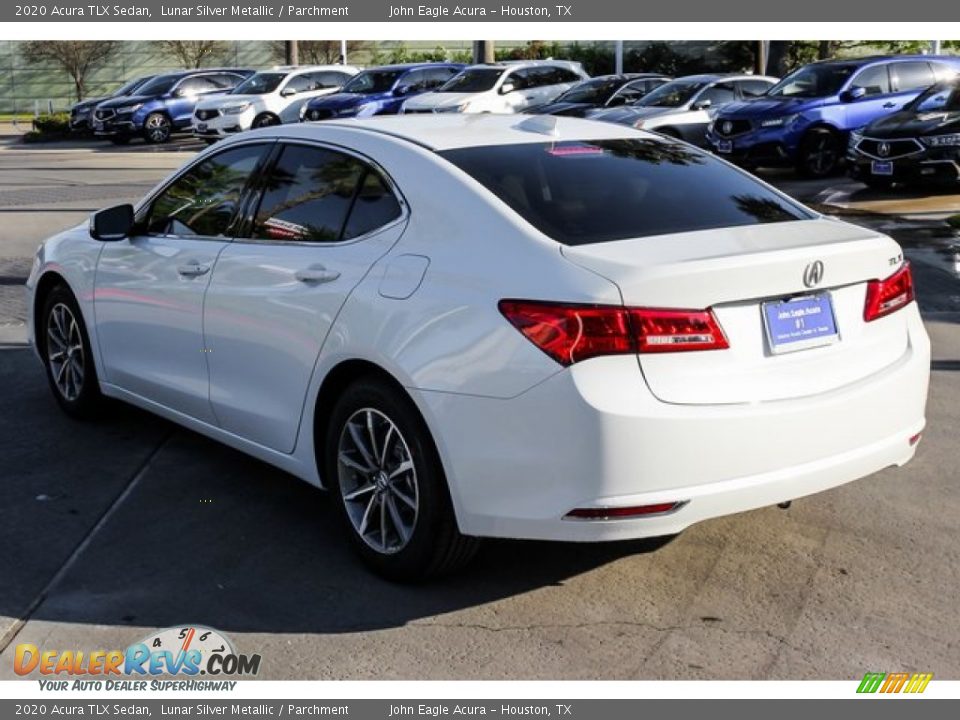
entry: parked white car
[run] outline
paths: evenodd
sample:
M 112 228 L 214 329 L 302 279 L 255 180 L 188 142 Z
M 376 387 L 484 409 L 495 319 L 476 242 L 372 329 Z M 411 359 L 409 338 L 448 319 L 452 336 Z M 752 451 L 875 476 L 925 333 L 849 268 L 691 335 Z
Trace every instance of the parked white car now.
M 555 116 L 441 115 L 341 120 L 266 128 L 225 140 L 197 156 L 138 203 L 99 211 L 86 223 L 52 237 L 39 248 L 28 280 L 29 334 L 59 405 L 74 417 L 103 411 L 102 395 L 132 403 L 329 489 L 353 545 L 371 568 L 394 579 L 416 579 L 463 564 L 484 536 L 588 542 L 671 535 L 698 521 L 782 502 L 830 488 L 912 459 L 924 422 L 931 350 L 914 297 L 910 269 L 898 244 L 881 233 L 817 214 L 737 168 L 691 145 L 629 127 Z
M 213 141 L 245 130 L 279 124 L 299 122 L 300 108 L 313 98 L 335 93 L 353 76 L 359 72 L 359 68 L 343 65 L 318 65 L 314 66 L 280 66 L 254 74 L 229 93 L 201 101 L 197 104 L 192 118 L 191 129 L 195 136 Z
M 402 114 L 455 112 L 466 113 L 516 113 L 533 106 L 551 102 L 561 94 L 589 76 L 579 63 L 559 60 L 515 61 L 469 66 L 435 91 L 417 96 L 405 102 L 401 110 Z

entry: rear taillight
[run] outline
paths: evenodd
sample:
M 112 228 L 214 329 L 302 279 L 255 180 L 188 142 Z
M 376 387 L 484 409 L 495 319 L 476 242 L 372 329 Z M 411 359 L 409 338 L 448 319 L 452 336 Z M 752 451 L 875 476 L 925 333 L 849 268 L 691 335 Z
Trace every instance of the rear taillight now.
M 579 305 L 520 300 L 501 300 L 498 306 L 501 312 L 524 336 L 556 361 L 565 366 L 593 357 L 606 355 L 724 349 L 730 346 L 711 310 L 672 310 L 629 308 L 601 305 Z
M 909 304 L 915 298 L 912 274 L 909 263 L 904 261 L 903 266 L 894 274 L 883 280 L 872 280 L 867 283 L 866 299 L 864 311 L 864 321 L 869 322 L 890 314 Z

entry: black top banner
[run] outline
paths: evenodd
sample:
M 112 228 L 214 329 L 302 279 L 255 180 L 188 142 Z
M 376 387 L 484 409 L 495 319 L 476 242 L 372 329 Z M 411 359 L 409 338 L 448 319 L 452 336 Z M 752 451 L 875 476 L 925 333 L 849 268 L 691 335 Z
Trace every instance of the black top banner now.
M 241 2 L 225 0 L 124 0 L 119 3 L 91 4 L 86 0 L 62 0 L 41 2 L 4 4 L 0 8 L 0 22 L 327 22 L 677 22 L 690 21 L 713 22 L 796 22 L 812 20 L 842 22 L 886 22 L 925 21 L 943 23 L 960 17 L 957 5 L 950 0 L 913 0 L 907 4 L 899 0 L 806 0 L 796 3 L 772 3 L 768 0 L 726 0 L 721 3 L 710 3 L 699 0 L 677 3 L 640 2 L 635 0 L 550 0 L 541 4 L 536 0 L 482 0 L 478 2 L 451 2 L 447 0 L 429 0 L 423 4 L 392 0 L 293 0 L 257 2 Z

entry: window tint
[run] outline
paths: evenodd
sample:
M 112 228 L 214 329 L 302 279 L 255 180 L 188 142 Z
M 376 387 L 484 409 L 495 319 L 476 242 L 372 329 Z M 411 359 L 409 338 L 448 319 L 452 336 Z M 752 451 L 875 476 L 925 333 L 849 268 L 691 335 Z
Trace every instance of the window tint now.
M 180 96 L 190 96 L 218 89 L 220 88 L 212 82 L 206 77 L 193 77 L 185 79 L 178 87 L 176 92 Z
M 207 80 L 217 88 L 222 89 L 230 89 L 235 87 L 242 82 L 245 78 L 239 75 L 231 73 L 222 73 L 205 76 Z
M 742 80 L 737 82 L 743 97 L 755 97 L 763 95 L 772 87 L 772 83 L 759 80 Z
M 386 185 L 381 177 L 373 169 L 368 169 L 365 174 L 344 231 L 343 238 L 348 239 L 360 236 L 372 231 L 398 218 L 401 214 L 401 208 L 396 198 Z
M 958 72 L 956 68 L 940 63 L 931 63 L 937 82 L 945 82 L 957 76 Z
M 711 107 L 715 108 L 733 101 L 737 97 L 733 83 L 723 83 L 712 86 L 706 89 L 696 98 L 696 102 L 710 101 Z
M 402 77 L 398 83 L 398 87 L 408 88 L 413 91 L 419 91 L 427 88 L 427 70 L 413 70 Z
M 152 203 L 147 220 L 147 233 L 185 236 L 227 236 L 232 229 L 231 225 L 245 186 L 264 150 L 265 145 L 253 145 L 226 150 L 188 170 L 163 191 Z
M 868 68 L 856 75 L 852 82 L 851 87 L 863 87 L 867 96 L 880 95 L 887 94 L 891 92 L 888 70 L 887 65 L 881 65 Z
M 345 73 L 335 72 L 321 72 L 311 73 L 307 75 L 314 82 L 314 89 L 320 89 L 337 88 L 342 86 L 349 80 L 351 76 Z
M 519 145 L 461 148 L 444 152 L 440 155 L 475 178 L 540 231 L 567 246 L 673 233 L 813 218 L 806 210 L 704 152 L 685 145 L 645 139 L 620 139 L 585 142 L 538 143 Z
M 252 237 L 261 239 L 329 242 L 353 238 L 371 231 L 400 215 L 400 208 L 396 199 L 376 173 L 356 158 L 326 149 L 291 145 L 285 147 L 273 171 L 266 181 L 266 188 L 255 218 Z
M 584 79 L 574 72 L 565 68 L 555 68 L 556 76 L 555 82 L 562 83 L 580 82 Z
M 917 62 L 899 62 L 893 63 L 892 68 L 895 78 L 896 86 L 899 91 L 905 91 L 926 88 L 934 84 L 935 80 L 932 70 L 926 62 L 919 61 Z

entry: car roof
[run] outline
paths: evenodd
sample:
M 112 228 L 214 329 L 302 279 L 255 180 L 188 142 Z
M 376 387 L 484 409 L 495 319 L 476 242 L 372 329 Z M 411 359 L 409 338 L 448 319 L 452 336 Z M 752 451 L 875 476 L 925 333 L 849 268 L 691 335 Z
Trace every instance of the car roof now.
M 578 118 L 543 115 L 505 114 L 450 114 L 418 114 L 383 116 L 360 119 L 328 120 L 323 122 L 285 125 L 273 129 L 275 134 L 290 138 L 321 139 L 323 128 L 345 129 L 402 140 L 436 151 L 441 151 L 460 148 L 531 143 L 647 137 L 654 138 L 660 137 L 623 125 L 596 122 Z
M 878 55 L 850 58 L 833 58 L 809 63 L 821 66 L 828 65 L 861 67 L 869 64 L 894 61 L 911 60 L 942 60 L 954 58 L 960 62 L 960 57 L 937 55 L 907 54 L 901 55 Z
M 214 67 L 212 68 L 201 68 L 186 70 L 181 70 L 164 73 L 159 73 L 156 77 L 166 76 L 173 77 L 185 77 L 193 75 L 223 72 L 228 72 L 241 74 L 245 73 L 253 75 L 256 71 L 247 68 L 231 67 Z
M 722 80 L 763 80 L 773 82 L 777 82 L 777 78 L 769 76 L 740 73 L 704 73 L 692 75 L 683 76 L 673 79 L 676 81 L 711 82 Z
M 437 62 L 404 63 L 394 64 L 380 65 L 368 68 L 365 68 L 364 72 L 389 70 L 398 71 L 404 71 L 423 68 L 434 67 L 464 67 L 463 63 L 437 61 Z
M 594 76 L 587 79 L 583 82 L 599 81 L 612 82 L 612 81 L 627 82 L 642 79 L 650 79 L 669 78 L 670 76 L 660 73 L 623 73 L 619 74 L 610 74 Z

